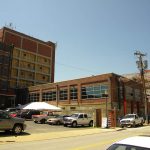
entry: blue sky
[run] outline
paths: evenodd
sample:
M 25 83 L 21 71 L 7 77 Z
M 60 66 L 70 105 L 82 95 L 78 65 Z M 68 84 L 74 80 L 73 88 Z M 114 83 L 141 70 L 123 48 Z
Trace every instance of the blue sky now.
M 148 53 L 145 59 L 150 60 L 150 0 L 12 0 L 0 0 L 1 7 L 0 14 L 0 28 L 11 23 L 13 24 L 17 31 L 30 35 L 45 41 L 50 41 L 57 43 L 56 54 L 55 77 L 55 82 L 85 77 L 93 75 L 108 73 L 125 74 L 138 72 L 138 70 L 135 62 L 137 59 L 134 55 L 135 50 L 139 50 L 144 53 Z

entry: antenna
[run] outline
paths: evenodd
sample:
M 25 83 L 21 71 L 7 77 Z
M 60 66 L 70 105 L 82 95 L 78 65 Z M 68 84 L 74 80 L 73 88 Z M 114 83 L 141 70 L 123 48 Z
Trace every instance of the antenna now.
M 6 27 L 12 29 L 17 28 L 15 27 L 14 27 L 12 22 L 10 22 L 7 26 L 7 22 L 5 25 Z

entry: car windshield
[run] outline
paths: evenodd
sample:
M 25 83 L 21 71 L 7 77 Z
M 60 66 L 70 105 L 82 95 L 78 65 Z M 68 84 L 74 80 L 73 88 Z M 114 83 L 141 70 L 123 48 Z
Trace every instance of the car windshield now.
M 122 118 L 134 118 L 136 116 L 131 114 L 130 115 L 126 115 Z

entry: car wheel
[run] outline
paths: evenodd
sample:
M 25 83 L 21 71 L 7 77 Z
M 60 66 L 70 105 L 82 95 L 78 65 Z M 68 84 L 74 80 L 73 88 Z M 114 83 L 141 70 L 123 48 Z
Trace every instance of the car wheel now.
M 40 122 L 41 124 L 45 124 L 46 120 L 44 119 L 43 118 Z
M 10 130 L 5 130 L 5 133 L 10 133 Z
M 93 121 L 90 121 L 89 126 L 92 127 L 93 125 Z
M 140 125 L 143 126 L 143 122 L 142 120 Z
M 134 121 L 132 127 L 134 127 L 134 129 L 136 125 Z
M 64 124 L 64 127 L 67 127 L 67 124 Z
M 72 127 L 77 127 L 77 122 L 75 120 L 72 124 Z
M 12 131 L 14 132 L 12 133 L 19 134 L 22 132 L 22 126 L 18 124 L 19 125 L 16 125 L 14 126 Z
M 57 125 L 60 125 L 61 124 L 60 121 L 57 121 Z

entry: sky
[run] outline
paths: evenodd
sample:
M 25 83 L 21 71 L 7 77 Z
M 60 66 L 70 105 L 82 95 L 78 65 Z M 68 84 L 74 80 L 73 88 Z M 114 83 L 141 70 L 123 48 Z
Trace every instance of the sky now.
M 137 51 L 140 51 L 145 54 L 148 54 L 142 59 L 150 61 L 150 0 L 0 0 L 1 7 L 0 12 L 0 28 L 9 25 L 11 22 L 15 30 L 45 41 L 51 41 L 56 43 L 55 70 L 55 82 L 75 79 L 108 73 L 115 73 L 120 75 L 125 74 L 135 73 L 139 72 L 136 65 L 137 57 L 133 54 Z

